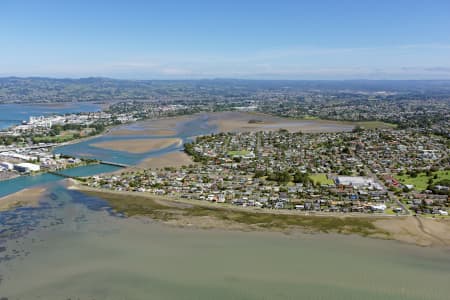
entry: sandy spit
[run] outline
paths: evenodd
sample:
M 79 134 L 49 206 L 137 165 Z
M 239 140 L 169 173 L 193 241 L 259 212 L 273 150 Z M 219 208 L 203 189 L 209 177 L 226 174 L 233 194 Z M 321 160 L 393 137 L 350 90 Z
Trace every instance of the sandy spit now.
M 179 151 L 177 152 L 173 152 L 157 157 L 152 157 L 144 160 L 144 161 L 137 165 L 137 168 L 141 168 L 158 169 L 166 167 L 178 167 L 185 166 L 189 165 L 193 163 L 193 161 L 190 156 L 183 152 Z
M 161 139 L 130 139 L 110 141 L 91 144 L 91 146 L 111 150 L 123 151 L 131 153 L 145 153 L 150 151 L 159 150 L 166 148 L 175 144 L 181 145 L 182 140 L 178 138 L 165 138 Z
M 22 190 L 13 194 L 8 195 L 0 198 L 0 211 L 4 211 L 18 207 L 35 207 L 39 205 L 39 201 L 42 197 L 44 192 L 45 192 L 45 188 L 39 187 L 34 188 L 30 188 Z

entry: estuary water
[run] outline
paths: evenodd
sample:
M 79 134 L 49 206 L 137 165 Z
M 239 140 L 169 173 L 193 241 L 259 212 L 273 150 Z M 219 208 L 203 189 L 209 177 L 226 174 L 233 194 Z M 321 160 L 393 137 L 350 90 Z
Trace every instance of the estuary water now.
M 1 228 L 0 235 L 4 239 L 0 256 L 0 296 L 9 299 L 97 299 L 296 299 L 384 299 L 447 299 L 450 292 L 450 254 L 447 250 L 415 247 L 394 242 L 350 236 L 318 235 L 302 235 L 290 236 L 272 233 L 183 229 L 160 225 L 144 218 L 124 218 L 111 212 L 106 201 L 67 189 L 60 185 L 51 185 L 40 208 L 22 209 L 0 215 Z
M 124 136 L 105 135 L 73 144 L 56 148 L 54 152 L 73 156 L 99 159 L 105 161 L 111 161 L 131 165 L 137 164 L 141 161 L 147 158 L 160 156 L 175 151 L 181 151 L 184 145 L 173 145 L 163 149 L 150 151 L 143 153 L 133 153 L 95 147 L 92 144 L 103 142 L 142 139 L 153 139 L 176 138 L 180 138 L 183 143 L 190 141 L 194 136 L 209 134 L 217 131 L 216 127 L 208 123 L 209 119 L 207 114 L 198 115 L 193 119 L 179 122 L 175 129 L 176 134 L 172 136 L 154 135 L 147 135 L 143 134 L 135 135 L 131 134 Z M 132 130 L 139 130 L 139 122 L 121 127 L 124 129 L 132 128 Z M 151 122 L 146 122 L 146 127 Z
M 8 180 L 0 181 L 0 197 L 2 197 L 12 193 L 14 193 L 23 189 L 59 181 L 63 179 L 62 177 L 47 173 L 33 176 L 22 176 L 18 177 Z M 60 173 L 71 176 L 79 177 L 84 176 L 90 176 L 102 173 L 106 173 L 115 171 L 121 168 L 115 166 L 100 164 L 95 165 L 81 166 L 60 171 Z
M 42 115 L 47 116 L 55 114 L 77 113 L 82 112 L 89 112 L 100 111 L 100 107 L 98 104 L 90 103 L 60 103 L 62 104 L 46 105 L 20 104 L 0 104 L 0 130 L 7 128 L 11 126 L 20 124 L 23 121 L 28 121 L 30 116 L 40 116 Z
M 150 139 L 167 138 L 167 136 L 137 135 L 116 136 L 106 134 L 101 136 L 75 143 L 55 148 L 54 152 L 68 155 L 76 157 L 82 157 L 130 165 L 134 165 L 147 158 L 160 156 L 175 151 L 182 151 L 183 145 L 173 145 L 163 149 L 150 151 L 143 153 L 134 153 L 98 148 L 90 145 L 95 143 L 107 141 L 134 139 Z M 25 188 L 61 180 L 63 178 L 50 174 L 43 174 L 34 176 L 22 176 L 10 180 L 0 181 L 0 197 L 19 191 Z M 182 139 L 183 143 L 191 140 L 195 136 L 205 134 L 209 134 L 217 130 L 215 126 L 208 124 L 208 115 L 197 115 L 194 119 L 180 122 L 176 127 L 176 133 L 175 137 Z M 67 175 L 76 176 L 89 176 L 116 171 L 120 167 L 100 164 L 74 168 L 59 172 Z M 125 130 L 127 126 L 135 128 L 140 125 L 136 123 L 124 126 Z

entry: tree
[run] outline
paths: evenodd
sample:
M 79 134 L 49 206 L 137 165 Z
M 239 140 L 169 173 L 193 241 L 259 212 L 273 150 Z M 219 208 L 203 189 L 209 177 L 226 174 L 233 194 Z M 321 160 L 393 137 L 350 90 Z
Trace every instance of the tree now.
M 306 184 L 310 182 L 310 179 L 308 174 L 307 173 L 303 173 L 299 171 L 295 172 L 293 180 L 296 183 L 301 183 Z
M 266 173 L 262 170 L 256 170 L 254 176 L 254 178 L 260 178 L 264 176 L 265 174 Z

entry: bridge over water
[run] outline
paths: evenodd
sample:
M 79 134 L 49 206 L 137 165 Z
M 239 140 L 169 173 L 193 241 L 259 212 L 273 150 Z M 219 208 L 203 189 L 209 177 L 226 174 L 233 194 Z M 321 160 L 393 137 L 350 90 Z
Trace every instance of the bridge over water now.
M 66 174 L 61 173 L 54 171 L 47 171 L 47 173 L 61 177 L 65 178 L 76 179 L 74 180 L 78 180 L 82 177 L 68 175 Z
M 69 178 L 78 180 L 82 178 L 84 176 L 75 176 L 62 173 L 61 173 L 57 171 L 47 171 L 47 173 L 55 175 L 61 177 L 65 178 Z M 107 161 L 99 161 L 98 163 L 100 164 L 113 166 L 123 168 L 129 167 L 130 165 Z M 62 171 L 64 171 L 63 169 Z
M 108 165 L 124 168 L 130 167 L 130 165 L 121 163 L 114 162 L 108 161 L 99 161 L 100 164 Z

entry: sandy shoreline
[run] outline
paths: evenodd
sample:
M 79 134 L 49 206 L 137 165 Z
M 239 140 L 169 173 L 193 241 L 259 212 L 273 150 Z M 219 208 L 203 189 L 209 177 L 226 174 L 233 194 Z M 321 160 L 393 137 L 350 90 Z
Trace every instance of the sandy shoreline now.
M 161 139 L 128 139 L 102 142 L 90 144 L 90 146 L 110 150 L 124 151 L 125 152 L 140 154 L 156 150 L 160 150 L 176 144 L 181 145 L 182 140 L 178 138 L 163 138 Z
M 259 214 L 264 221 L 271 217 L 282 218 L 299 218 L 295 220 L 304 218 L 340 224 L 345 221 L 366 222 L 369 226 L 373 226 L 373 230 L 359 232 L 346 225 L 335 231 L 331 230 L 326 233 L 355 234 L 375 238 L 388 239 L 420 246 L 439 247 L 450 248 L 450 220 L 444 219 L 417 218 L 412 216 L 400 217 L 392 217 L 368 215 L 307 215 L 294 211 L 279 211 L 242 208 L 229 205 L 219 205 L 207 202 L 181 199 L 170 197 L 164 197 L 134 192 L 123 192 L 92 188 L 72 182 L 68 188 L 96 195 L 101 195 L 121 198 L 120 207 L 127 207 L 126 201 L 133 201 L 139 199 L 138 204 L 131 202 L 133 209 L 140 205 L 144 205 L 147 211 L 151 206 L 145 204 L 147 200 L 154 203 L 161 209 L 161 207 L 170 208 L 170 213 L 177 217 L 167 217 L 167 211 L 162 208 L 160 217 L 158 214 L 159 210 L 149 211 L 146 215 L 168 225 L 206 229 L 253 231 L 262 231 L 281 232 L 291 234 L 298 232 L 316 233 L 323 232 L 312 227 L 293 226 L 283 227 L 274 226 L 270 223 L 265 225 L 260 223 L 237 222 L 227 217 L 223 218 L 217 218 L 217 211 L 232 216 L 238 214 L 251 218 Z M 185 209 L 202 209 L 212 214 L 186 214 Z M 139 212 L 131 215 L 142 216 Z
M 18 207 L 35 207 L 39 205 L 39 201 L 42 197 L 44 192 L 45 192 L 45 188 L 39 187 L 33 188 L 28 188 L 6 196 L 0 198 L 0 211 L 4 211 Z

